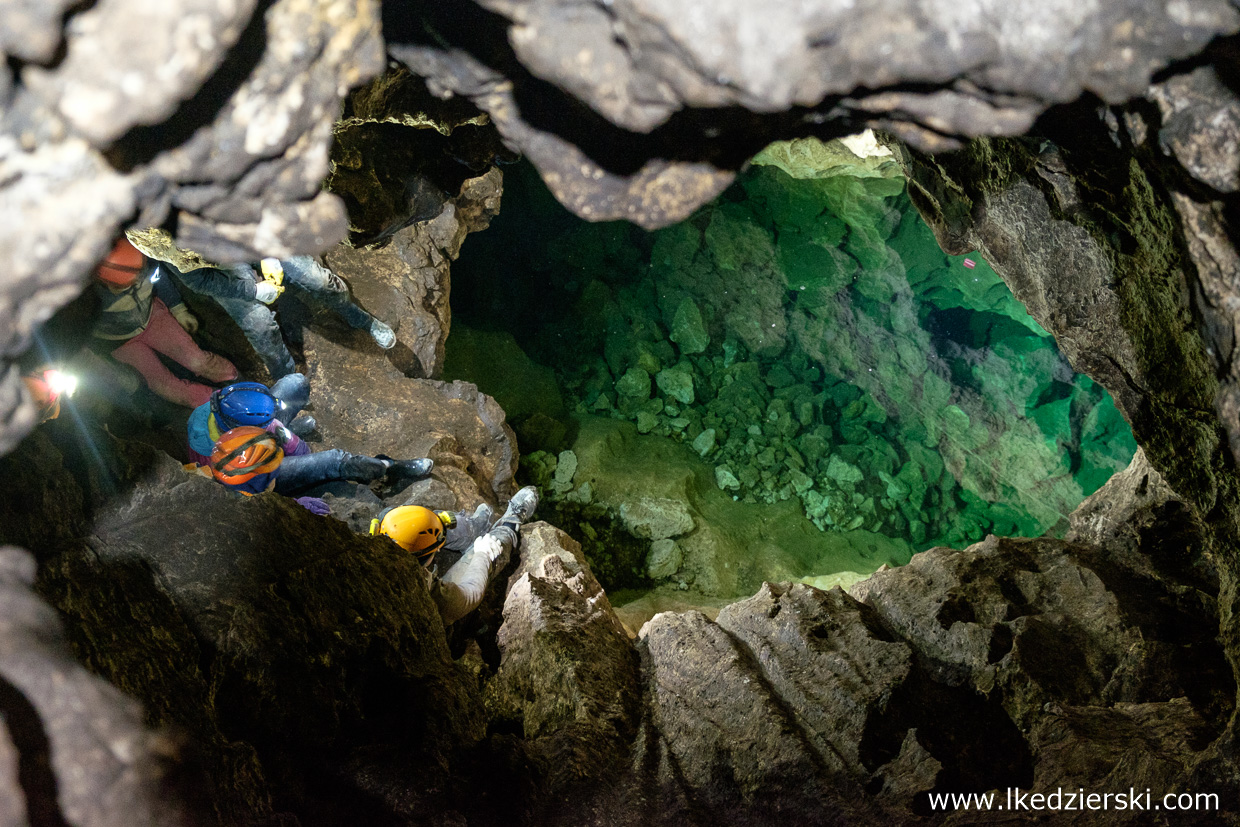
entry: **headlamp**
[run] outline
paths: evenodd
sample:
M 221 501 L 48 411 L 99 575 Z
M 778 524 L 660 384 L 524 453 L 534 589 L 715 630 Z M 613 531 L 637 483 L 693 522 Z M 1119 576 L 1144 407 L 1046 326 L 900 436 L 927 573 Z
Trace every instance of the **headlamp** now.
M 50 369 L 44 372 L 44 379 L 47 383 L 49 389 L 57 398 L 61 395 L 72 397 L 78 387 L 78 378 L 56 369 Z

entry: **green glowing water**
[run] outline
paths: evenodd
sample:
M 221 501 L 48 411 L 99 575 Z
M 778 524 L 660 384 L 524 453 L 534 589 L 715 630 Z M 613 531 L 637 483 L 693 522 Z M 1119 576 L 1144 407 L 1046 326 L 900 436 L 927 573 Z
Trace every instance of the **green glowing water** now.
M 1073 371 L 1047 335 L 980 256 L 947 257 L 909 202 L 895 167 L 871 164 L 856 173 L 756 163 L 718 200 L 679 225 L 650 234 L 622 223 L 587 224 L 559 209 L 529 168 L 509 168 L 503 213 L 491 229 L 469 242 L 453 274 L 453 313 L 470 328 L 450 336 L 448 373 L 473 380 L 505 403 L 521 437 L 526 472 L 551 487 L 559 451 L 572 447 L 583 416 L 625 420 L 637 434 L 679 443 L 702 459 L 713 498 L 748 506 L 790 504 L 823 533 L 860 532 L 906 542 L 911 549 L 967 544 L 988 534 L 1033 536 L 1061 533 L 1071 510 L 1130 460 L 1137 445 L 1104 389 Z M 886 552 L 868 562 L 800 567 L 811 574 L 904 561 Z M 550 499 L 581 496 L 579 485 L 561 486 Z M 578 506 L 602 508 L 589 490 Z

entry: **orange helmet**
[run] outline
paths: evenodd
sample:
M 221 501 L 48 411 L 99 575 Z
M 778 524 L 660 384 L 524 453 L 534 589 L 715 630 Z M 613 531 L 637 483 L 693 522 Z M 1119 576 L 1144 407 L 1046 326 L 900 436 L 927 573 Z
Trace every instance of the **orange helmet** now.
M 96 271 L 97 278 L 104 283 L 119 287 L 128 287 L 135 282 L 145 262 L 145 257 L 123 234 L 118 240 L 112 250 L 98 267 Z
M 429 566 L 435 554 L 446 542 L 445 527 L 453 522 L 452 514 L 438 513 L 421 506 L 407 505 L 394 508 L 371 523 L 371 534 L 384 534 L 404 549 L 413 553 L 425 565 Z
M 265 491 L 273 481 L 283 458 L 283 452 L 274 436 L 257 426 L 241 426 L 225 432 L 216 442 L 210 460 L 210 466 L 213 477 L 219 482 L 244 494 L 253 494 Z

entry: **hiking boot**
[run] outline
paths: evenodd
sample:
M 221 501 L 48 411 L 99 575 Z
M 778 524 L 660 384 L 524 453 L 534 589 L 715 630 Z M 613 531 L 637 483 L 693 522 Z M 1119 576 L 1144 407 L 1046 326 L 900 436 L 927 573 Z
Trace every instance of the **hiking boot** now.
M 484 502 L 479 504 L 471 516 L 464 518 L 463 522 L 466 522 L 474 537 L 479 536 L 487 530 L 494 523 L 494 509 L 488 504 Z
M 368 329 L 369 334 L 375 342 L 381 349 L 386 350 L 390 349 L 396 344 L 396 337 L 393 329 L 378 319 L 372 319 Z
M 429 458 L 419 458 L 403 460 L 395 460 L 385 457 L 380 457 L 389 463 L 387 475 L 390 478 L 424 478 L 429 476 L 434 466 L 433 460 Z
M 505 512 L 498 524 L 515 528 L 527 521 L 534 515 L 539 502 L 539 496 L 537 487 L 532 485 L 521 489 L 510 499 Z
M 292 422 L 288 424 L 288 429 L 294 434 L 300 438 L 304 439 L 316 431 L 317 427 L 317 422 L 313 416 L 306 414 L 301 414 L 294 418 Z

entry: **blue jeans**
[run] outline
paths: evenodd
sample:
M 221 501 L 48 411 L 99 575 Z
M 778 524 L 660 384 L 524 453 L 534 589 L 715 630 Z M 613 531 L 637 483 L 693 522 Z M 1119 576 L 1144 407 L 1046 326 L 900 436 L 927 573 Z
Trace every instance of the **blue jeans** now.
M 333 449 L 299 456 L 285 457 L 279 468 L 275 489 L 278 494 L 295 495 L 307 489 L 326 482 L 344 480 L 367 483 L 379 479 L 387 472 L 388 464 L 377 458 L 353 454 L 339 449 Z

